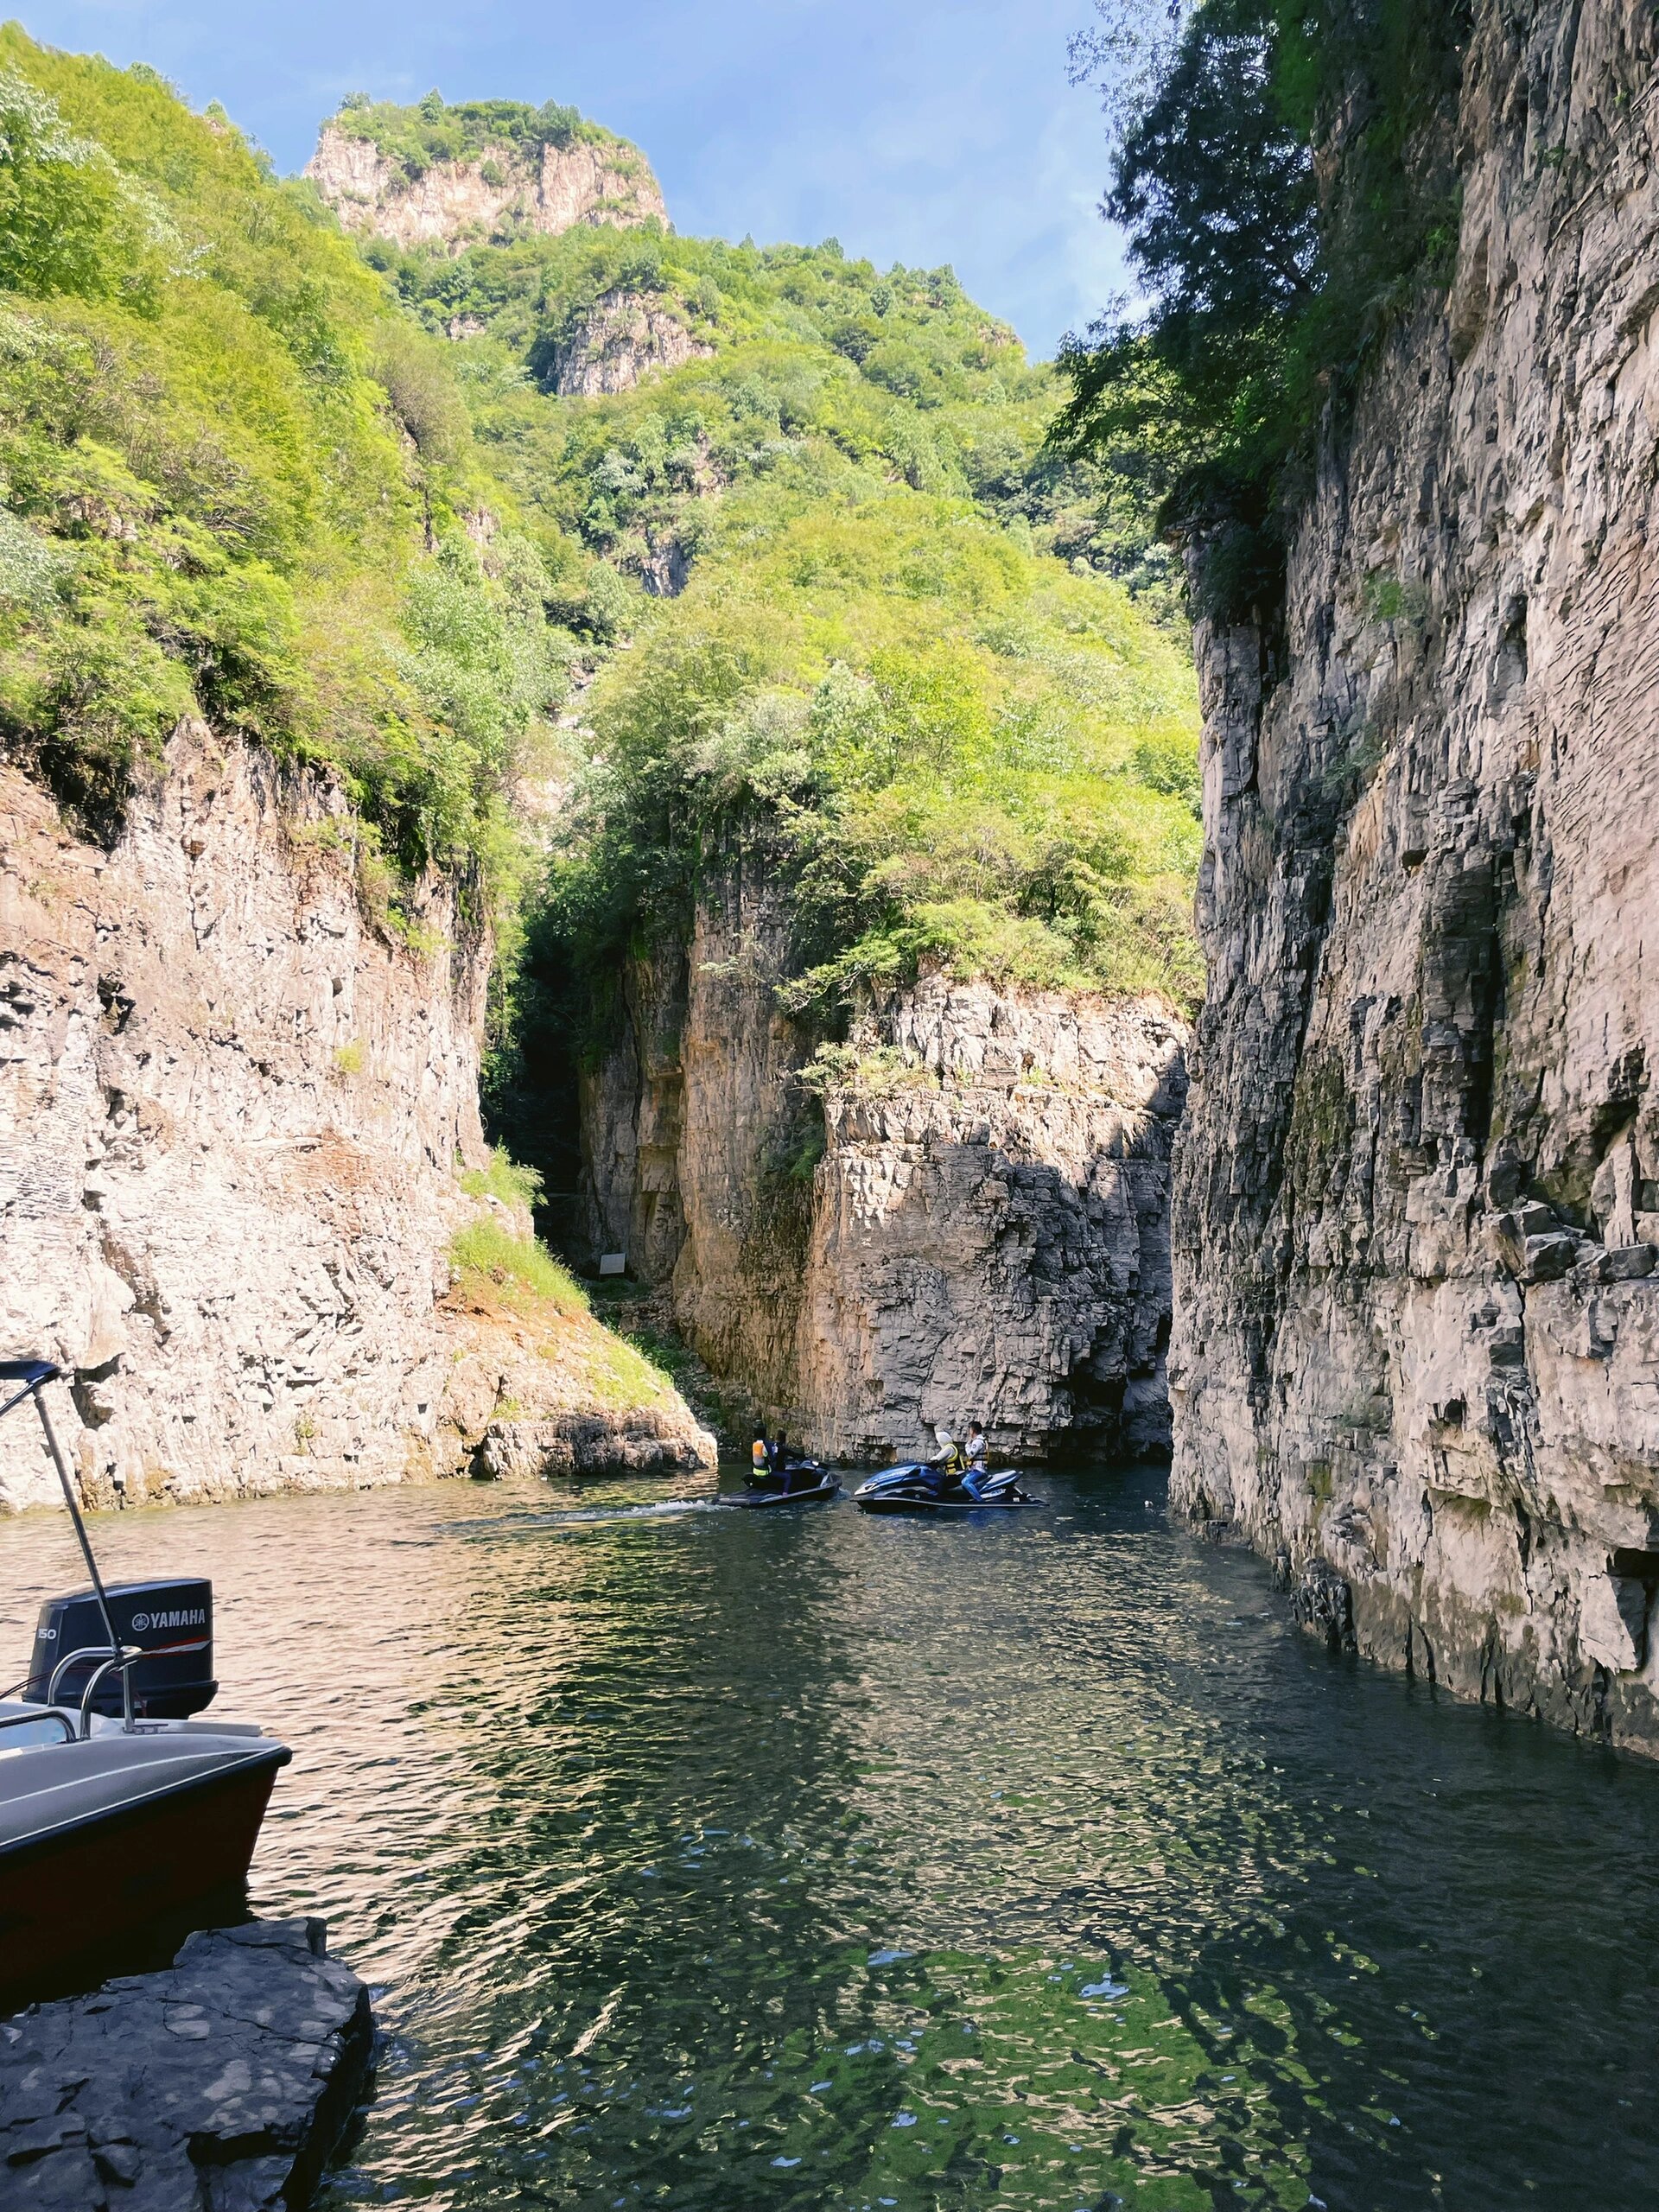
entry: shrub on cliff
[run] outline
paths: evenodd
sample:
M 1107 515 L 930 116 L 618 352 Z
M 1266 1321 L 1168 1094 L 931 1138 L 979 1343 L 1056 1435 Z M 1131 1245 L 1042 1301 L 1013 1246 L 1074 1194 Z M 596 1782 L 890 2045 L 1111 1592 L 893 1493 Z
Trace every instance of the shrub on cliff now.
M 1447 278 L 1456 239 L 1455 189 L 1447 143 L 1469 15 L 1467 0 L 1382 0 L 1365 9 L 1339 0 L 1178 0 L 1163 22 L 1123 0 L 1095 0 L 1103 26 L 1073 42 L 1078 74 L 1099 78 L 1112 124 L 1111 178 L 1103 212 L 1125 227 L 1147 302 L 1134 313 L 1109 315 L 1062 353 L 1072 391 L 1052 441 L 1058 452 L 1115 464 L 1128 454 L 1137 490 L 1157 489 L 1162 523 L 1201 547 L 1208 601 L 1226 612 L 1272 608 L 1281 586 L 1285 512 L 1326 406 L 1344 404 L 1377 336 L 1406 301 Z
M 373 101 L 361 93 L 349 95 L 332 121 L 345 136 L 368 140 L 412 182 L 437 163 L 461 162 L 504 151 L 529 162 L 538 162 L 543 145 L 566 147 L 580 140 L 632 154 L 634 150 L 570 106 L 550 101 L 539 106 L 509 99 L 448 103 L 435 89 L 413 105 Z
M 300 192 L 273 181 L 261 159 L 220 118 L 193 116 L 153 73 L 51 52 L 10 25 L 0 33 L 0 741 L 97 821 L 117 822 L 127 785 L 183 713 L 346 772 L 394 861 L 411 868 L 501 855 L 508 844 L 501 796 L 519 747 L 563 691 L 569 642 L 546 620 L 564 549 L 551 531 L 533 543 L 480 461 L 444 357 L 404 318 L 380 281 Z M 510 524 L 471 543 L 463 524 L 483 508 Z

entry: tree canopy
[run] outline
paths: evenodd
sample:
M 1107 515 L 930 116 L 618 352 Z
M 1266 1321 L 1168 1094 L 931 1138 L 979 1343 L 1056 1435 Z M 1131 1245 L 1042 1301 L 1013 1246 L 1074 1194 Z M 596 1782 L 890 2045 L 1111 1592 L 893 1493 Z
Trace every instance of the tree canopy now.
M 397 874 L 438 861 L 499 880 L 512 869 L 504 795 L 521 751 L 563 696 L 585 605 L 582 556 L 553 527 L 526 519 L 479 452 L 446 349 L 421 330 L 306 192 L 282 183 L 221 115 L 194 116 L 152 71 L 52 52 L 10 25 L 0 33 L 0 739 L 99 827 L 118 823 L 126 791 L 181 715 L 194 711 L 290 759 L 327 761 L 345 773 L 362 809 L 365 868 L 389 873 L 384 911 L 396 918 Z
M 1282 575 L 1284 512 L 1326 404 L 1346 402 L 1376 336 L 1411 297 L 1446 280 L 1455 245 L 1455 194 L 1445 124 L 1455 99 L 1467 10 L 1465 0 L 1381 0 L 1363 10 L 1345 0 L 1208 0 L 1174 10 L 1166 32 L 1139 35 L 1125 0 L 1096 0 L 1103 24 L 1073 47 L 1077 68 L 1102 82 L 1113 125 L 1105 213 L 1124 226 L 1147 296 L 1142 312 L 1107 316 L 1062 353 L 1071 393 L 1054 432 L 1058 449 L 1111 463 L 1116 451 L 1154 456 L 1162 522 L 1201 549 L 1200 571 L 1210 603 L 1236 610 L 1272 603 Z

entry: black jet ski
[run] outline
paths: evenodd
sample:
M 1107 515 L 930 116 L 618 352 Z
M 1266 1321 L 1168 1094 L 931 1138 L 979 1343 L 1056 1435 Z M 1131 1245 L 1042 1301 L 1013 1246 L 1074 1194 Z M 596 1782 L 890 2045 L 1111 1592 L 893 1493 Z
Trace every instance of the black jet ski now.
M 840 1479 L 817 1460 L 791 1455 L 786 1459 L 780 1471 L 757 1468 L 749 1474 L 745 1492 L 728 1495 L 720 1499 L 722 1504 L 749 1510 L 801 1504 L 825 1500 L 840 1494 Z
M 1021 1490 L 1017 1471 L 969 1471 L 965 1476 L 951 1475 L 927 1464 L 912 1462 L 894 1465 L 871 1477 L 853 1493 L 855 1504 L 866 1512 L 930 1511 L 949 1513 L 1003 1511 L 1039 1507 L 1044 1503 Z

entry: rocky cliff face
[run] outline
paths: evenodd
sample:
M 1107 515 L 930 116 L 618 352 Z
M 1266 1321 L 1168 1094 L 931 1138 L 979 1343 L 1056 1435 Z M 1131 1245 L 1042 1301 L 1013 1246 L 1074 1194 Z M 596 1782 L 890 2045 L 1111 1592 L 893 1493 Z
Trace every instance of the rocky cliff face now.
M 637 964 L 627 979 L 617 1042 L 584 1088 L 583 1126 L 589 1233 L 599 1248 L 626 1252 L 633 1273 L 670 1288 L 677 1318 L 699 1354 L 821 1452 L 864 1460 L 922 1450 L 933 1423 L 983 1418 L 996 1449 L 1027 1459 L 1156 1449 L 1168 1440 L 1162 1364 L 1169 1323 L 1168 1160 L 1185 1090 L 1183 1025 L 1150 1000 L 1112 1005 L 929 978 L 869 1013 L 842 1053 L 802 1085 L 811 1043 L 775 1007 L 785 937 L 764 868 L 734 868 L 704 899 L 690 947 Z
M 712 358 L 714 347 L 694 339 L 683 321 L 661 303 L 639 293 L 620 290 L 602 294 L 575 321 L 557 350 L 553 390 L 561 397 L 607 395 L 631 390 L 646 375 L 677 367 L 695 358 Z
M 405 249 L 435 240 L 458 242 L 524 231 L 556 235 L 582 225 L 633 227 L 651 219 L 667 222 L 661 192 L 643 156 L 620 141 L 575 139 L 568 146 L 543 145 L 537 162 L 529 162 L 505 144 L 474 160 L 435 163 L 413 181 L 369 138 L 351 136 L 332 123 L 323 125 L 316 150 L 304 170 L 349 230 L 385 236 Z
M 1449 301 L 1398 330 L 1348 429 L 1329 439 L 1294 545 L 1282 653 L 1250 630 L 1202 631 L 1207 847 L 1198 905 L 1211 976 L 1175 1200 L 1174 1498 L 1195 1523 L 1242 1535 L 1282 1563 L 1369 1653 L 1451 1686 L 1659 1751 L 1659 757 L 1653 709 L 1659 660 L 1659 119 L 1653 15 L 1617 0 L 1503 9 L 1480 0 L 1466 54 L 1459 133 L 1462 244 Z
M 521 1424 L 544 1414 L 546 1459 L 563 1465 L 571 1422 L 590 1410 L 577 1351 L 560 1366 L 451 1293 L 451 1236 L 478 1209 L 458 1185 L 456 1168 L 480 1159 L 476 1078 L 488 944 L 461 922 L 447 886 L 428 886 L 413 947 L 365 921 L 353 865 L 353 825 L 340 791 L 315 778 L 281 778 L 264 756 L 187 724 L 173 738 L 163 773 L 135 797 L 124 835 L 108 853 L 70 833 L 43 792 L 11 769 L 0 772 L 0 1342 L 9 1352 L 40 1351 L 73 1371 L 73 1414 L 60 1395 L 60 1419 L 89 1501 L 215 1497 L 289 1487 L 363 1484 L 464 1463 L 512 1399 Z M 625 1440 L 658 1433 L 668 1464 L 706 1457 L 708 1446 L 677 1400 L 644 1388 L 605 1415 Z M 0 1510 L 55 1500 L 56 1486 L 35 1425 L 19 1414 L 0 1426 Z

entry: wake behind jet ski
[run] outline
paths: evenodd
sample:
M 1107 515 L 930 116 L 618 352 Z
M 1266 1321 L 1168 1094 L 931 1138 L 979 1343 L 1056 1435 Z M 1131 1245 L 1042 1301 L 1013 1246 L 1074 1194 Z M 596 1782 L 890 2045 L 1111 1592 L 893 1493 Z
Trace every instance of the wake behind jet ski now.
M 946 1430 L 936 1432 L 943 1452 L 939 1462 L 901 1462 L 871 1477 L 854 1492 L 854 1503 L 866 1512 L 933 1511 L 960 1512 L 1016 1510 L 1039 1506 L 1043 1502 L 1023 1491 L 1016 1470 L 987 1471 L 980 1455 L 968 1460 Z M 982 1444 L 982 1433 L 974 1424 L 969 1434 Z

